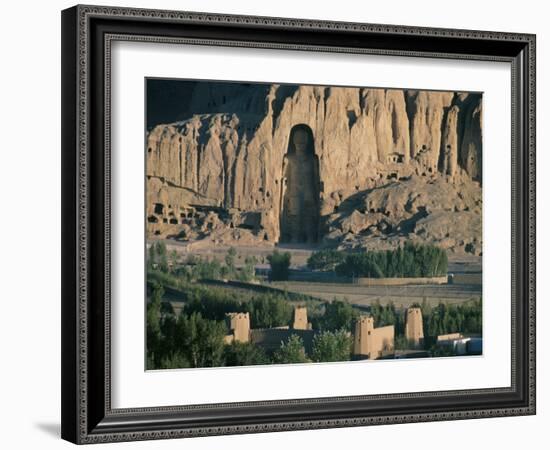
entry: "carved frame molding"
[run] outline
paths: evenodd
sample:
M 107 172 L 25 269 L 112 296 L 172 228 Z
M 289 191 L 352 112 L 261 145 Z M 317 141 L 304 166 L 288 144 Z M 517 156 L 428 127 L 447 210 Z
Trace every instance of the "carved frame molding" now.
M 535 414 L 535 40 L 535 35 L 495 32 L 279 18 L 78 5 L 62 13 L 62 127 L 62 222 L 63 226 L 62 273 L 62 437 L 78 444 L 185 437 L 477 418 Z M 222 404 L 124 409 L 112 409 L 110 398 L 110 86 L 111 44 L 117 40 L 148 42 L 354 53 L 510 62 L 512 69 L 512 383 L 510 388 L 466 390 Z M 384 402 L 395 402 L 395 409 L 383 406 Z

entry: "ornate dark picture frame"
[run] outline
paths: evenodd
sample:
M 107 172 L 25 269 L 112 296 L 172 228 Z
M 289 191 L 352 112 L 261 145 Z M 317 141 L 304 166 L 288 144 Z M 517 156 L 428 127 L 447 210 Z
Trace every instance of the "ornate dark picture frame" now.
M 535 35 L 524 34 L 258 17 L 91 6 L 76 6 L 62 12 L 62 437 L 75 443 L 89 443 L 352 426 L 535 414 Z M 512 324 L 512 386 L 503 388 L 288 400 L 206 405 L 117 409 L 111 408 L 110 294 L 110 50 L 114 40 L 284 49 L 509 62 L 512 69 Z

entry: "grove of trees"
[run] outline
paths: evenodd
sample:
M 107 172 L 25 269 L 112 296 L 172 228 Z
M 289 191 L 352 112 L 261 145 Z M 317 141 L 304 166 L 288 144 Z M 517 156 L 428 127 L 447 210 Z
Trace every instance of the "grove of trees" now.
M 190 254 L 185 261 L 178 261 L 178 253 L 174 250 L 168 253 L 165 243 L 161 241 L 155 241 L 149 247 L 147 260 L 148 278 L 162 278 L 163 284 L 177 287 L 178 284 L 207 279 L 212 280 L 232 280 L 244 282 L 250 282 L 255 280 L 255 267 L 258 260 L 253 256 L 247 255 L 244 259 L 244 264 L 237 265 L 238 254 L 233 246 L 229 248 L 222 262 L 217 259 L 207 259 L 198 257 Z
M 380 278 L 389 277 L 425 277 L 446 276 L 448 267 L 448 263 L 446 251 L 434 245 L 408 243 L 394 250 L 380 251 L 369 251 L 358 253 L 350 253 L 346 255 L 344 261 L 335 267 L 336 273 L 343 276 Z

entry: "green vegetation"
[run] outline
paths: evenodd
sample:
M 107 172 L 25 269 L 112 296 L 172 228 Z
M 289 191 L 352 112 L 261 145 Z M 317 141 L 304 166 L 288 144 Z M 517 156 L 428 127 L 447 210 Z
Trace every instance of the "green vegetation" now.
M 187 283 L 186 279 L 182 277 L 177 274 L 165 272 L 157 269 L 149 269 L 147 273 L 147 282 L 150 284 L 158 284 L 167 287 L 178 289 L 182 288 Z
M 224 289 L 191 284 L 183 290 L 184 296 L 182 300 L 186 303 L 185 312 L 189 314 L 195 313 L 199 313 L 206 319 L 219 321 L 224 320 L 227 313 L 234 312 L 247 312 L 248 308 L 245 302 L 240 302 L 234 293 Z
M 230 247 L 225 257 L 225 261 L 228 273 L 229 272 L 234 272 L 235 270 L 235 262 L 237 255 L 237 253 L 234 247 Z
M 316 362 L 324 362 L 349 361 L 351 357 L 352 345 L 352 339 L 350 334 L 343 330 L 333 332 L 327 331 L 319 333 L 314 337 L 312 355 L 312 360 Z
M 229 275 L 229 269 L 227 266 L 223 266 L 218 260 L 214 259 L 209 261 L 198 260 L 195 265 L 185 267 L 181 269 L 189 281 L 193 280 L 210 279 L 223 279 Z
M 253 365 L 260 364 L 346 361 L 351 359 L 353 334 L 356 321 L 362 313 L 360 309 L 341 299 L 325 301 L 274 290 L 264 286 L 241 288 L 239 284 L 229 290 L 223 282 L 215 287 L 199 280 L 230 280 L 249 281 L 254 279 L 255 257 L 244 258 L 244 265 L 238 265 L 239 256 L 234 248 L 230 248 L 222 261 L 188 257 L 184 262 L 175 251 L 168 252 L 164 243 L 160 241 L 152 244 L 148 250 L 147 273 L 149 296 L 147 307 L 147 369 L 162 369 Z M 347 254 L 333 250 L 325 250 L 313 254 L 307 262 L 311 269 L 323 271 L 335 270 L 342 274 L 357 276 L 432 276 L 447 273 L 447 259 L 444 251 L 432 246 L 408 244 L 394 251 Z M 435 346 L 436 335 L 458 332 L 465 334 L 482 334 L 482 305 L 480 300 L 458 305 L 442 303 L 433 307 L 424 302 L 417 306 L 422 309 L 425 340 L 424 345 L 432 355 L 445 356 L 451 350 Z M 227 332 L 226 313 L 249 313 L 251 329 L 287 327 L 292 324 L 293 312 L 297 301 L 306 305 L 314 334 L 310 335 L 304 331 L 283 333 L 279 347 L 268 346 L 264 347 L 251 343 L 233 342 L 227 345 L 224 340 Z M 376 327 L 395 325 L 395 349 L 412 348 L 404 336 L 405 309 L 390 304 L 372 303 L 369 311 Z M 290 265 L 290 254 L 275 251 L 269 258 L 272 279 L 287 279 Z M 184 304 L 181 314 L 176 315 L 167 299 L 173 299 Z
M 325 249 L 312 253 L 307 262 L 308 267 L 312 270 L 329 271 L 334 271 L 337 265 L 341 264 L 345 259 L 346 254 L 340 251 L 332 249 Z
M 415 343 L 414 342 L 410 342 L 404 335 L 396 335 L 394 341 L 394 348 L 400 350 L 417 349 L 417 347 Z
M 206 319 L 220 321 L 224 320 L 227 313 L 232 312 L 250 312 L 251 326 L 255 328 L 268 328 L 289 325 L 292 319 L 293 309 L 293 302 L 283 293 L 274 293 L 270 292 L 264 293 L 252 291 L 248 293 L 241 291 L 190 283 L 181 287 L 181 301 L 186 302 L 185 310 L 186 314 L 199 313 Z
M 348 253 L 332 249 L 327 249 L 312 253 L 307 262 L 308 266 L 311 270 L 326 271 L 334 271 L 340 275 L 350 277 L 429 277 L 446 275 L 448 265 L 446 251 L 432 245 L 406 243 L 405 245 L 394 250 L 380 251 L 370 251 L 358 253 Z M 247 282 L 253 281 L 255 277 L 254 268 L 257 263 L 256 257 L 246 256 L 243 266 L 237 267 L 238 252 L 232 247 L 228 250 L 223 262 L 216 259 L 206 260 L 193 256 L 188 257 L 186 262 L 178 266 L 178 255 L 174 250 L 168 254 L 165 243 L 158 240 L 150 245 L 147 267 L 149 271 L 168 273 L 188 282 L 205 279 L 221 280 L 226 279 Z M 272 281 L 288 281 L 291 253 L 275 251 L 267 259 L 271 267 L 270 277 Z
M 287 342 L 281 343 L 281 347 L 276 351 L 273 358 L 273 362 L 278 364 L 295 363 L 303 363 L 310 362 L 306 354 L 302 340 L 299 336 L 295 335 L 291 335 Z
M 191 367 L 213 367 L 220 366 L 223 361 L 223 354 L 224 346 L 223 339 L 226 333 L 226 328 L 223 323 L 209 320 L 203 318 L 200 313 L 194 313 L 190 315 L 182 314 L 177 318 L 175 326 L 174 344 L 183 357 L 190 362 Z
M 359 316 L 359 311 L 346 302 L 336 299 L 331 302 L 325 302 L 325 313 L 314 323 L 315 327 L 321 330 L 328 331 L 344 330 L 350 332 L 352 331 L 352 327 L 355 321 Z
M 444 250 L 432 245 L 406 243 L 405 245 L 394 250 L 382 251 L 370 251 L 362 253 L 354 253 L 346 255 L 345 260 L 335 268 L 336 272 L 340 275 L 351 277 L 369 277 L 373 278 L 396 277 L 428 277 L 443 276 L 447 274 L 447 255 Z
M 396 335 L 404 334 L 405 323 L 404 311 L 398 311 L 393 303 L 390 302 L 383 306 L 378 302 L 374 302 L 371 306 L 370 312 L 374 319 L 374 326 L 378 327 L 390 325 L 394 325 L 395 329 Z
M 345 301 L 335 299 L 331 302 L 307 301 L 308 315 L 316 332 L 310 349 L 306 351 L 303 341 L 297 334 L 293 334 L 274 351 L 268 351 L 251 343 L 234 342 L 229 345 L 224 344 L 224 337 L 227 332 L 225 317 L 228 312 L 250 312 L 251 328 L 269 328 L 285 326 L 291 324 L 294 304 L 282 293 L 248 292 L 188 283 L 181 290 L 181 300 L 186 304 L 179 317 L 165 309 L 162 300 L 164 290 L 161 283 L 155 282 L 152 287 L 147 308 L 147 368 L 152 369 L 186 367 L 232 366 L 279 363 L 344 361 L 351 359 L 351 343 L 355 320 L 359 317 L 360 311 Z M 444 356 L 448 350 L 434 347 L 436 335 L 457 332 L 465 334 L 482 334 L 482 301 L 473 301 L 467 304 L 451 305 L 442 303 L 432 308 L 425 301 L 420 306 L 423 313 L 425 345 L 431 354 Z M 396 308 L 391 302 L 383 306 L 375 302 L 370 309 L 376 326 L 395 325 L 395 349 L 406 349 L 411 347 L 404 337 L 405 310 Z
M 216 259 L 207 260 L 191 255 L 183 262 L 179 263 L 177 253 L 174 249 L 168 256 L 166 247 L 163 241 L 157 241 L 152 243 L 149 248 L 147 264 L 148 274 L 148 281 L 155 281 L 160 282 L 165 286 L 169 286 L 178 289 L 190 282 L 202 280 L 231 280 L 245 282 L 251 282 L 255 280 L 255 266 L 258 262 L 254 256 L 246 256 L 242 266 L 238 267 L 236 263 L 238 255 L 234 247 L 230 247 L 225 257 L 223 263 Z
M 273 281 L 281 281 L 288 280 L 291 257 L 290 253 L 286 252 L 285 253 L 281 253 L 276 250 L 272 254 L 267 257 L 271 267 L 270 278 Z
M 179 316 L 167 315 L 162 318 L 160 323 L 162 331 L 160 345 L 156 349 L 151 347 L 148 341 L 148 369 L 183 367 L 215 367 L 223 365 L 223 359 L 225 327 L 223 323 L 204 319 L 198 312 L 190 315 L 183 314 Z
M 258 261 L 257 261 L 256 257 L 252 256 L 245 256 L 244 267 L 242 267 L 240 271 L 237 271 L 237 275 L 236 277 L 238 281 L 247 282 L 253 281 L 255 278 L 255 267 Z
M 254 328 L 273 328 L 273 327 L 289 325 L 292 319 L 293 311 L 293 306 L 289 301 L 281 300 L 281 296 L 270 294 L 262 294 L 264 295 L 254 297 L 247 305 L 247 309 L 250 313 L 251 325 Z
M 147 265 L 148 269 L 154 269 L 156 268 L 161 271 L 167 272 L 169 268 L 168 261 L 167 251 L 165 243 L 161 241 L 153 242 L 149 248 L 149 253 L 147 261 Z
M 424 335 L 433 336 L 459 332 L 465 334 L 477 335 L 482 333 L 482 300 L 476 300 L 466 304 L 456 305 L 450 305 L 441 303 L 435 307 L 428 307 L 425 302 L 421 305 L 423 316 Z
M 191 367 L 189 361 L 180 353 L 174 353 L 169 356 L 164 357 L 158 367 L 155 367 L 152 363 L 148 364 L 148 368 L 170 369 L 187 368 Z
M 225 346 L 225 352 L 224 357 L 226 366 L 235 366 L 256 365 L 269 364 L 270 362 L 269 358 L 262 348 L 252 343 L 247 343 L 233 342 L 229 345 Z
M 152 360 L 151 362 L 156 366 L 160 364 L 162 358 L 164 357 L 162 348 L 163 344 L 161 325 L 162 327 L 161 314 L 161 303 L 164 290 L 160 284 L 155 284 L 153 290 L 150 303 L 147 306 L 147 325 L 146 329 L 147 343 L 147 350 Z

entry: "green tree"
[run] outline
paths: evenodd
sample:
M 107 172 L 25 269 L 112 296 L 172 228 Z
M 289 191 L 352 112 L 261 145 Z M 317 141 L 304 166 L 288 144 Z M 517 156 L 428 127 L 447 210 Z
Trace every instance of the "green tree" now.
M 191 367 L 219 367 L 223 362 L 224 338 L 226 331 L 225 323 L 204 319 L 200 313 L 192 313 L 191 315 L 183 314 L 179 316 L 176 325 L 174 344 L 177 348 L 181 349 L 182 355 L 189 362 Z
M 148 270 L 152 270 L 154 267 L 156 263 L 156 249 L 155 242 L 152 242 L 148 249 L 148 253 L 147 264 Z
M 291 259 L 291 255 L 287 252 L 281 253 L 276 250 L 272 254 L 267 257 L 271 267 L 270 279 L 274 281 L 281 281 L 288 280 L 289 274 L 289 270 Z
M 235 248 L 234 247 L 230 247 L 227 252 L 227 253 L 225 257 L 225 263 L 227 267 L 228 271 L 231 277 L 234 274 L 235 270 L 235 265 L 237 253 Z
M 346 331 L 351 331 L 354 320 L 360 315 L 348 302 L 334 299 L 332 302 L 325 302 L 325 313 L 319 320 L 319 328 L 326 331 L 334 331 L 342 329 Z
M 206 279 L 218 279 L 222 278 L 222 266 L 220 262 L 215 259 L 210 260 L 212 261 L 205 261 L 201 260 L 197 262 L 193 268 L 193 279 L 197 280 Z
M 158 266 L 159 270 L 163 271 L 164 272 L 168 272 L 169 267 L 168 264 L 168 260 L 166 244 L 162 241 L 157 241 L 156 244 L 156 255 L 157 255 L 156 259 Z
M 154 284 L 151 297 L 147 305 L 146 343 L 147 353 L 153 363 L 153 367 L 147 367 L 150 368 L 155 368 L 159 364 L 162 357 L 162 344 L 161 321 L 161 304 L 164 293 L 163 287 L 159 284 Z
M 481 299 L 475 301 L 470 305 L 464 305 L 462 310 L 463 314 L 463 328 L 465 333 L 472 334 L 482 334 L 482 303 Z
M 374 323 L 375 327 L 378 327 L 390 325 L 394 325 L 396 329 L 396 333 L 403 332 L 404 324 L 404 316 L 403 311 L 398 312 L 393 302 L 389 302 L 383 306 L 376 300 L 371 306 L 370 312 L 374 319 Z
M 423 326 L 424 334 L 429 337 L 429 323 L 432 312 L 432 307 L 428 302 L 427 298 L 423 297 L 422 303 L 420 305 L 416 304 L 410 305 L 413 306 L 420 307 L 421 309 L 422 316 L 423 320 Z
M 175 249 L 170 252 L 170 261 L 172 269 L 172 271 L 173 273 L 176 269 L 177 264 L 178 260 L 178 255 L 176 250 Z
M 286 343 L 282 342 L 280 347 L 274 354 L 273 359 L 274 363 L 284 364 L 289 363 L 304 363 L 309 362 L 309 359 L 307 358 L 302 339 L 298 335 L 292 334 Z
M 160 365 L 157 369 L 170 369 L 187 368 L 191 367 L 189 362 L 184 355 L 180 352 L 176 352 L 162 358 Z
M 172 287 L 178 289 L 182 289 L 184 284 L 183 283 L 183 279 L 179 277 L 179 275 L 172 273 L 164 272 L 157 269 L 150 269 L 147 274 L 147 281 L 150 283 L 159 283 L 166 287 Z
M 247 282 L 251 281 L 255 279 L 255 267 L 257 263 L 256 257 L 252 256 L 245 256 L 245 262 L 244 266 L 241 271 L 238 278 L 241 281 Z
M 244 366 L 266 364 L 270 363 L 269 359 L 262 348 L 250 342 L 244 343 L 233 341 L 230 345 L 226 345 L 224 351 L 225 366 Z
M 270 294 L 264 294 L 253 298 L 252 298 L 248 305 L 251 318 L 251 323 L 253 328 L 270 328 L 288 325 L 292 319 L 293 307 L 288 301 L 284 300 L 279 296 Z
M 186 296 L 184 300 L 186 304 L 185 309 L 186 314 L 190 315 L 194 313 L 200 313 L 203 318 L 210 320 L 223 321 L 227 313 L 234 312 L 247 312 L 247 307 L 235 297 L 234 293 L 230 291 L 218 288 L 214 288 L 203 286 L 190 286 L 185 290 Z
M 349 333 L 344 330 L 339 330 L 334 332 L 326 331 L 320 333 L 315 336 L 313 341 L 312 360 L 316 362 L 324 362 L 345 361 L 350 360 L 352 341 Z
M 312 253 L 308 259 L 307 262 L 308 267 L 313 270 L 328 271 L 333 271 L 338 264 L 342 263 L 345 259 L 345 253 L 332 249 L 325 249 Z
M 458 332 L 466 334 L 482 334 L 482 309 L 481 300 L 477 300 L 470 304 L 452 305 L 441 303 L 433 308 L 426 308 L 426 313 L 423 310 L 425 330 L 424 335 L 434 337 L 439 335 Z
M 344 261 L 335 267 L 335 269 L 337 274 L 350 277 L 363 277 L 380 278 L 386 276 L 383 270 L 382 252 L 367 252 L 363 253 L 351 254 L 347 255 Z

